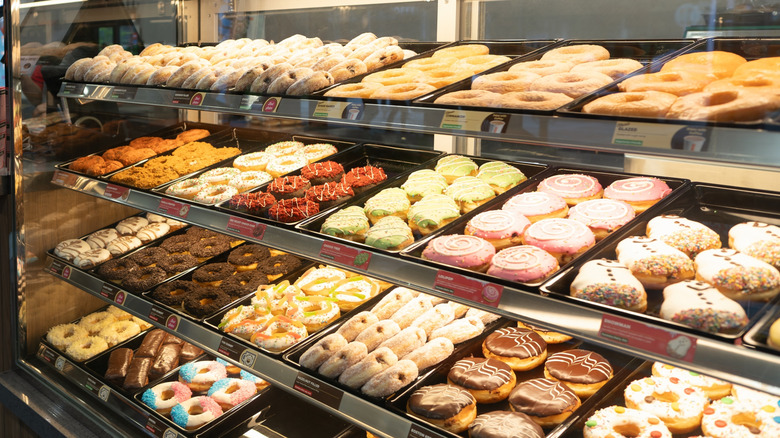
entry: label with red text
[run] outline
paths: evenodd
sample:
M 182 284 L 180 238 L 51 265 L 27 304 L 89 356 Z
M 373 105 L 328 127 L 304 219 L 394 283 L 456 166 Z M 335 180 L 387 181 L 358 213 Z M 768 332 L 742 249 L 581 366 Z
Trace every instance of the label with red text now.
M 62 171 L 63 170 L 55 170 L 53 175 L 52 182 L 57 185 L 68 187 L 74 187 L 79 177 L 77 175 Z
M 54 274 L 66 279 L 70 278 L 71 270 L 70 266 L 58 260 L 50 259 L 50 263 L 48 267 L 49 271 Z
M 56 362 L 59 357 L 59 354 L 45 345 L 42 345 L 38 355 L 41 359 L 51 364 L 57 363 Z
M 146 430 L 155 436 L 160 438 L 177 437 L 180 435 L 170 428 L 161 420 L 156 419 L 155 417 L 150 415 L 147 420 L 145 427 Z
M 166 326 L 169 329 L 175 331 L 178 327 L 180 320 L 178 316 L 168 311 L 163 309 L 156 306 L 152 306 L 149 315 L 149 319 Z
M 181 202 L 180 202 L 165 198 L 161 198 L 158 207 L 157 211 L 181 218 L 186 218 L 189 212 L 190 206 Z
M 276 113 L 281 102 L 281 97 L 271 97 L 264 99 L 258 96 L 244 96 L 240 104 L 240 109 L 249 110 L 253 112 L 257 112 Z
M 106 186 L 104 194 L 105 197 L 115 199 L 127 200 L 129 196 L 130 190 L 129 188 L 120 186 L 113 184 L 108 183 Z
M 261 223 L 238 217 L 230 216 L 225 231 L 236 233 L 246 237 L 252 238 L 256 240 L 262 240 L 266 229 L 266 225 Z
M 333 242 L 324 241 L 320 250 L 320 256 L 327 259 L 363 270 L 367 270 L 373 253 Z
M 492 283 L 470 278 L 443 270 L 439 270 L 434 281 L 434 289 L 439 290 L 470 301 L 484 304 L 496 307 L 499 305 L 503 291 L 503 286 Z
M 646 351 L 655 355 L 662 355 L 689 362 L 694 360 L 697 339 L 691 336 L 675 333 L 626 318 L 604 314 L 602 320 L 599 335 L 603 338 Z
M 203 102 L 204 97 L 204 93 L 200 92 L 188 91 L 178 91 L 174 93 L 171 104 L 184 105 L 200 106 Z
M 344 392 L 309 376 L 303 372 L 299 372 L 293 385 L 293 389 L 301 393 L 310 397 L 315 400 L 335 409 L 339 409 Z
M 108 283 L 104 283 L 100 291 L 100 295 L 111 300 L 117 304 L 122 305 L 125 300 L 125 295 L 124 291 L 120 289 L 116 286 Z

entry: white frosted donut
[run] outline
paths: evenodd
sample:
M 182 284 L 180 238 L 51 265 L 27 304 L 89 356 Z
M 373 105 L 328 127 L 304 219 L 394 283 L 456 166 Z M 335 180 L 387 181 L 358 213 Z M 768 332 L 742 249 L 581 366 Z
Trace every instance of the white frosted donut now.
M 270 154 L 262 151 L 242 155 L 233 160 L 233 166 L 243 172 L 250 171 L 263 171 L 274 156 Z
M 570 45 L 552 49 L 546 52 L 542 55 L 541 60 L 557 60 L 569 62 L 576 64 L 609 59 L 610 55 L 609 51 L 602 46 L 585 44 L 579 45 Z
M 69 239 L 59 243 L 54 250 L 55 255 L 67 260 L 72 260 L 81 253 L 89 251 L 93 248 L 88 243 L 79 239 Z
M 769 405 L 761 407 L 726 396 L 717 401 L 712 402 L 704 411 L 701 423 L 702 430 L 707 435 L 713 438 L 737 438 L 776 437 L 780 436 L 780 419 L 777 414 L 780 407 Z
M 530 87 L 530 91 L 543 91 L 559 93 L 563 93 L 572 98 L 577 98 L 596 90 L 612 82 L 612 78 L 606 75 L 596 72 L 588 71 L 590 72 L 573 72 L 552 74 L 540 78 L 534 81 Z
M 171 418 L 177 425 L 188 430 L 194 430 L 222 415 L 223 411 L 217 402 L 208 396 L 197 396 L 189 399 L 175 406 L 171 410 Z
M 711 284 L 727 297 L 736 300 L 753 300 L 768 301 L 780 292 L 780 271 L 767 263 L 732 249 L 708 249 L 696 255 L 694 262 L 697 279 Z
M 703 411 L 708 403 L 708 398 L 702 391 L 674 377 L 667 378 L 657 377 L 634 380 L 624 389 L 624 395 L 627 407 L 650 413 L 660 418 L 671 432 L 677 434 L 689 433 L 695 430 L 700 424 Z
M 272 159 L 266 167 L 266 172 L 275 178 L 279 177 L 283 175 L 308 165 L 308 161 L 306 157 L 303 153 L 295 153 L 297 154 L 279 156 Z
M 228 200 L 238 194 L 238 190 L 234 187 L 229 186 L 225 184 L 220 185 L 206 186 L 192 198 L 195 201 L 207 204 L 214 204 Z
M 598 410 L 586 420 L 583 430 L 583 438 L 631 437 L 636 438 L 672 438 L 672 434 L 659 418 L 649 413 L 620 406 L 612 406 Z
M 711 399 L 719 399 L 730 393 L 732 388 L 731 384 L 722 380 L 717 379 L 692 371 L 659 362 L 655 362 L 652 367 L 652 375 L 669 378 L 670 377 L 675 377 L 686 383 L 702 390 Z
M 735 225 L 729 231 L 729 246 L 741 252 L 756 258 L 772 265 L 776 268 L 780 269 L 780 227 L 760 222 L 751 221 Z

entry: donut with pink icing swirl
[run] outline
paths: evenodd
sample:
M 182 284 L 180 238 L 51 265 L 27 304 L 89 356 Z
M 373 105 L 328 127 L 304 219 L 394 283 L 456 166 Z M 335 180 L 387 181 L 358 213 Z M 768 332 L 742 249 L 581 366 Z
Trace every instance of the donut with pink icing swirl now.
M 601 240 L 611 232 L 625 224 L 635 217 L 634 209 L 628 204 L 622 201 L 607 199 L 596 199 L 583 202 L 573 207 L 569 210 L 569 219 L 580 221 L 589 227 L 594 234 L 597 241 Z
M 488 241 L 499 250 L 514 245 L 520 244 L 522 235 L 527 227 L 530 226 L 530 221 L 522 215 L 511 211 L 499 210 L 489 210 L 481 213 L 473 217 L 466 226 L 464 233 L 468 235 L 478 236 Z
M 490 262 L 495 254 L 495 247 L 489 242 L 479 237 L 466 235 L 452 234 L 437 237 L 430 241 L 422 253 L 422 258 L 453 266 L 483 272 L 488 268 Z
M 537 188 L 538 191 L 555 194 L 559 196 L 565 200 L 570 207 L 586 200 L 601 198 L 603 193 L 603 188 L 596 178 L 588 175 L 578 174 L 563 174 L 549 177 L 542 181 Z
M 548 252 L 556 258 L 560 265 L 567 263 L 581 253 L 595 244 L 595 237 L 592 231 L 583 223 L 572 219 L 561 219 L 555 218 L 542 220 L 531 225 L 525 232 L 522 240 L 524 244 L 536 246 Z
M 642 212 L 672 192 L 672 189 L 663 181 L 659 179 L 650 177 L 635 177 L 626 179 L 617 180 L 604 189 L 604 197 L 610 199 L 623 201 L 629 204 L 634 208 L 636 213 Z
M 568 205 L 559 195 L 543 192 L 526 192 L 512 197 L 502 206 L 502 210 L 513 211 L 522 214 L 532 223 L 542 219 L 557 217 L 564 218 L 568 212 Z
M 504 249 L 498 252 L 493 258 L 487 273 L 504 279 L 526 283 L 537 282 L 547 278 L 549 275 L 558 270 L 559 266 L 556 258 L 545 251 L 537 247 L 528 245 L 522 245 Z

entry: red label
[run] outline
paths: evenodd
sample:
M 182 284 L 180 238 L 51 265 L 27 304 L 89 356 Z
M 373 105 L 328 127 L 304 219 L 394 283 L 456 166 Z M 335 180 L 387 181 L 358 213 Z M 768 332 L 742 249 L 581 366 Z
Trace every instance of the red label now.
M 225 231 L 233 232 L 257 240 L 262 240 L 266 229 L 266 225 L 261 223 L 238 217 L 230 216 Z
M 439 270 L 434 281 L 434 289 L 439 290 L 470 301 L 488 305 L 495 307 L 499 305 L 503 291 L 503 286 L 470 278 L 443 270 Z
M 152 306 L 149 315 L 149 319 L 154 321 L 160 324 L 164 324 L 168 328 L 175 331 L 178 327 L 179 322 L 180 320 L 178 316 L 170 312 L 160 308 L 156 306 Z
M 176 201 L 164 198 L 163 197 L 160 201 L 157 211 L 181 218 L 186 218 L 189 212 L 190 206 L 186 204 Z
M 105 189 L 104 196 L 109 198 L 127 200 L 129 196 L 130 190 L 131 189 L 124 187 L 108 183 Z
M 53 175 L 52 182 L 57 185 L 65 186 L 67 187 L 74 186 L 78 179 L 77 175 L 62 171 L 63 170 L 55 170 Z
M 685 335 L 673 333 L 666 330 L 650 326 L 633 320 L 612 315 L 603 315 L 599 335 L 604 338 L 622 343 L 632 347 L 644 350 L 655 355 L 662 355 L 689 362 L 694 360 L 697 338 Z
M 370 263 L 372 253 L 337 243 L 326 241 L 324 241 L 320 251 L 320 256 L 324 258 L 362 270 L 367 270 Z
M 153 436 L 160 437 L 164 437 L 165 433 L 168 428 L 161 420 L 158 420 L 154 417 L 150 415 L 147 420 L 145 427 L 146 430 L 153 434 Z
M 264 103 L 262 107 L 262 111 L 265 112 L 276 112 L 280 103 L 281 98 L 276 97 L 272 97 L 267 99 Z

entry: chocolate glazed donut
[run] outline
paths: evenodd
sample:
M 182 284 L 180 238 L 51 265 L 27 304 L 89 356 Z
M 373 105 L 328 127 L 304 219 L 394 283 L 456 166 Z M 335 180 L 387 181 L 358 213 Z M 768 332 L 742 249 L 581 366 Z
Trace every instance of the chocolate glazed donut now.
M 509 395 L 516 382 L 516 377 L 510 366 L 499 360 L 495 359 L 473 358 L 460 359 L 451 368 L 447 377 L 448 383 L 461 387 L 469 391 L 479 403 L 494 403 L 506 399 Z
M 571 415 L 580 405 L 580 401 L 574 392 L 563 383 L 543 378 L 529 380 L 518 384 L 511 392 L 508 400 L 513 411 L 521 412 L 528 415 L 533 421 L 541 426 L 552 426 L 560 423 Z
M 597 353 L 585 350 L 573 349 L 551 355 L 546 361 L 544 373 L 546 378 L 563 382 L 568 386 L 582 399 L 586 398 L 592 395 L 612 377 L 613 373 L 612 367 L 606 359 Z
M 470 423 L 476 418 L 476 400 L 468 391 L 455 386 L 444 384 L 421 387 L 411 395 L 407 403 L 407 412 L 453 433 L 459 433 L 465 431 Z

